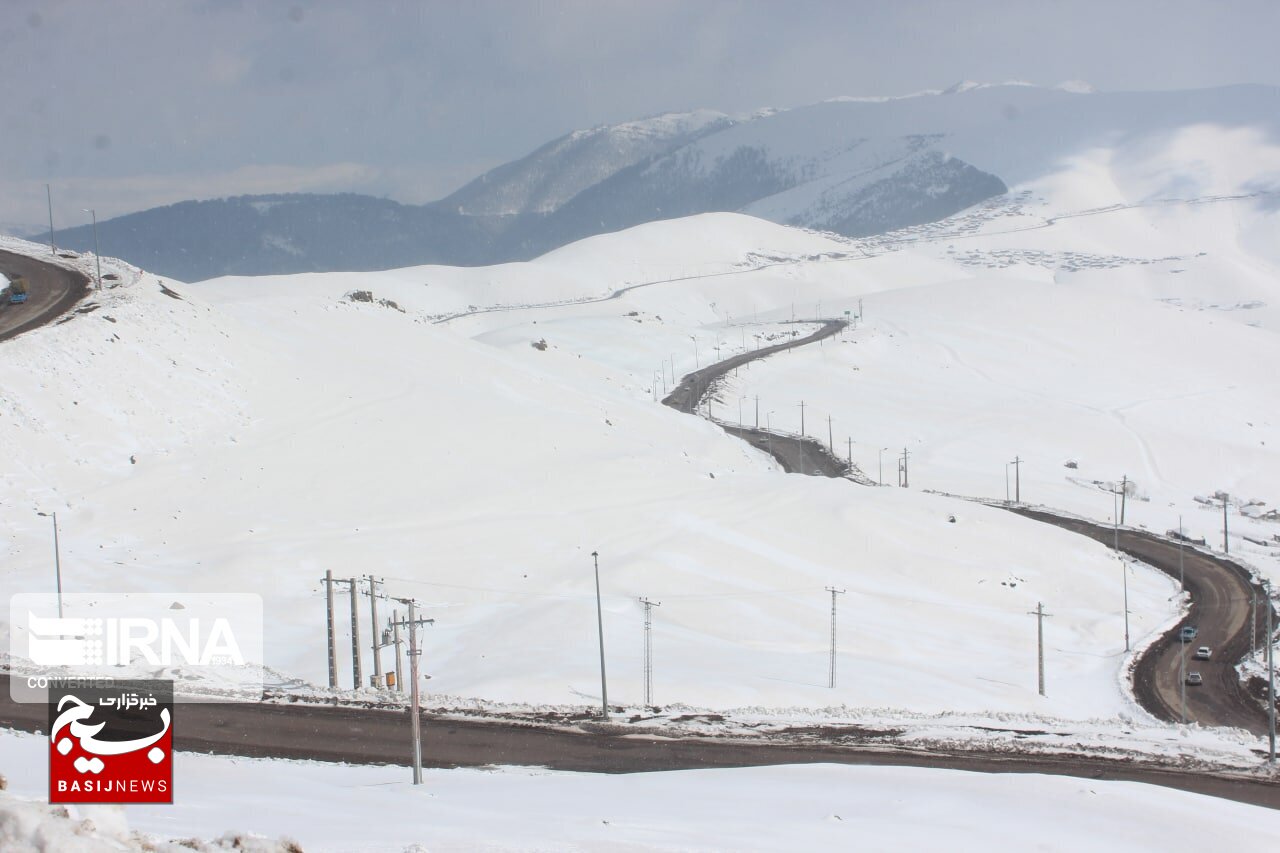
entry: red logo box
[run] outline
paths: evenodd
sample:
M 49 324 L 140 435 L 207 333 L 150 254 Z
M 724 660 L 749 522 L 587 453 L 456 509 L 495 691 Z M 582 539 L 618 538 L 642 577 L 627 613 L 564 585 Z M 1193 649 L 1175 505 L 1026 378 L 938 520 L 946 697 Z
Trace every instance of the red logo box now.
M 172 681 L 117 681 L 108 686 L 79 686 L 70 678 L 63 684 L 49 684 L 49 733 L 50 803 L 173 803 L 173 714 Z

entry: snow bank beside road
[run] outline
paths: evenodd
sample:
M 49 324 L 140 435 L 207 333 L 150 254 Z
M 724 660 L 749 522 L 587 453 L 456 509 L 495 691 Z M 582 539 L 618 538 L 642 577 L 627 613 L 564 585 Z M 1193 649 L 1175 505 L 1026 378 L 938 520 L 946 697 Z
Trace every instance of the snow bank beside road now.
M 269 838 L 289 837 L 308 851 L 495 850 L 565 849 L 806 850 L 866 849 L 987 851 L 1008 847 L 1051 850 L 1216 849 L 1246 826 L 1256 849 L 1280 848 L 1280 812 L 1143 784 L 1027 774 L 986 774 L 912 768 L 813 765 L 596 776 L 525 769 L 426 770 L 422 787 L 412 787 L 407 769 L 229 758 L 179 753 L 175 769 L 175 805 L 125 807 L 130 827 L 156 837 L 220 837 L 231 828 Z M 0 766 L 10 770 L 15 796 L 41 796 L 43 781 L 43 767 L 44 738 L 0 732 Z M 0 813 L 15 799 L 0 799 Z

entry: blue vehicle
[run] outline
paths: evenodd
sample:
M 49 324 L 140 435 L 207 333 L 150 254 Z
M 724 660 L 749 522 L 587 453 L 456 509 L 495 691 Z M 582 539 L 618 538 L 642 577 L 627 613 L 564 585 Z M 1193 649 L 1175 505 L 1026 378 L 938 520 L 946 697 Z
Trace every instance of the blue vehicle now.
M 18 304 L 27 301 L 27 289 L 25 281 L 21 278 L 16 278 L 10 283 L 9 290 L 9 296 L 8 300 L 10 304 Z

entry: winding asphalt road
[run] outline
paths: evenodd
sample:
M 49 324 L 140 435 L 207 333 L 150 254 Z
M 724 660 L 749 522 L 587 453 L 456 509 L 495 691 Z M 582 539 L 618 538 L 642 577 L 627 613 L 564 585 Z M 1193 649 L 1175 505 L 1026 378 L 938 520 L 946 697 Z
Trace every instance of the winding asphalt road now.
M 1169 721 L 1182 721 L 1184 695 L 1186 720 L 1209 726 L 1234 726 L 1262 736 L 1269 732 L 1265 705 L 1249 694 L 1237 676 L 1235 666 L 1249 651 L 1253 642 L 1252 617 L 1255 613 L 1259 647 L 1265 644 L 1266 596 L 1242 567 L 1227 559 L 1146 532 L 1115 528 L 1060 516 L 1037 508 L 1009 507 L 1019 514 L 1085 535 L 1113 548 L 1118 537 L 1120 550 L 1184 582 L 1191 599 L 1189 614 L 1141 655 L 1134 669 L 1134 690 L 1141 704 L 1154 715 Z M 1183 644 L 1177 634 L 1184 625 L 1195 626 L 1200 633 L 1194 642 Z M 1201 672 L 1204 684 L 1184 687 L 1183 672 Z M 1196 661 L 1191 656 L 1201 644 L 1213 649 L 1210 661 Z
M 1122 551 L 1182 581 L 1191 598 L 1190 614 L 1141 654 L 1133 669 L 1135 695 L 1144 708 L 1156 717 L 1171 722 L 1188 721 L 1203 725 L 1239 727 L 1258 735 L 1267 734 L 1269 726 L 1263 698 L 1251 696 L 1234 669 L 1253 646 L 1252 614 L 1260 627 L 1265 623 L 1265 596 L 1246 570 L 1232 561 L 1141 531 L 1113 528 L 1059 515 L 1043 508 L 1007 506 L 1018 514 L 1090 537 Z M 775 457 L 786 471 L 852 479 L 867 485 L 875 484 L 854 467 L 831 454 L 819 441 L 716 421 L 723 429 Z M 818 331 L 805 337 L 732 357 L 687 375 L 663 403 L 691 415 L 726 374 L 749 362 L 832 336 L 846 326 L 843 320 L 826 320 Z M 1195 625 L 1200 632 L 1194 643 L 1183 644 L 1177 634 L 1184 625 Z M 1214 650 L 1210 661 L 1195 661 L 1190 655 L 1202 644 Z M 1185 686 L 1185 672 L 1200 672 L 1204 684 Z
M 0 272 L 12 279 L 21 275 L 28 283 L 28 299 L 25 303 L 9 304 L 7 300 L 0 300 L 0 342 L 40 326 L 69 311 L 80 301 L 88 290 L 89 279 L 81 273 L 25 255 L 0 250 Z

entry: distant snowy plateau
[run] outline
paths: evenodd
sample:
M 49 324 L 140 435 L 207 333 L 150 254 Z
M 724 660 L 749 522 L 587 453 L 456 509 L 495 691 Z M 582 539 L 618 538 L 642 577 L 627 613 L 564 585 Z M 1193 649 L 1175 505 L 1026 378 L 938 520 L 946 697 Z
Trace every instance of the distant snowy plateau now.
M 1184 611 L 1177 583 L 1088 539 L 952 495 L 1005 499 L 1018 457 L 1022 500 L 1109 523 L 1123 482 L 1129 525 L 1161 533 L 1179 526 L 1220 552 L 1225 495 L 1232 555 L 1273 580 L 1280 570 L 1280 90 L 1258 87 L 1117 96 L 1004 85 L 877 102 L 841 101 L 738 119 L 702 113 L 572 135 L 446 199 L 462 217 L 528 216 L 571 235 L 590 219 L 625 230 L 585 238 L 523 263 L 215 278 L 192 285 L 105 258 L 120 283 L 93 293 L 70 318 L 0 344 L 0 575 L 7 590 L 51 589 L 50 511 L 59 513 L 63 584 L 72 591 L 246 591 L 264 596 L 268 677 L 274 689 L 327 694 L 323 574 L 385 576 L 387 591 L 423 602 L 429 708 L 585 709 L 600 702 L 592 551 L 598 552 L 610 700 L 640 714 L 643 689 L 643 597 L 662 604 L 653 610 L 653 702 L 668 714 L 723 716 L 720 734 L 781 721 L 840 721 L 899 729 L 927 744 L 996 740 L 1013 749 L 1129 750 L 1180 760 L 1255 768 L 1261 742 L 1248 732 L 1163 724 L 1138 707 L 1127 684 L 1132 658 Z M 714 390 L 712 418 L 820 438 L 886 488 L 783 473 L 774 461 L 710 423 L 657 402 L 694 367 L 785 338 L 815 319 L 861 316 L 843 335 L 742 368 Z M 1144 810 L 1097 812 L 1078 843 L 1120 847 Z M 658 843 L 632 825 L 620 836 L 598 837 L 601 808 L 570 837 L 583 844 Z M 835 771 L 741 771 L 817 790 Z M 828 687 L 831 587 L 839 588 L 837 686 Z M 1037 693 L 1036 606 L 1045 604 L 1046 696 Z M 837 845 L 836 806 L 823 804 L 811 842 Z M 933 776 L 921 813 L 954 797 L 950 777 Z M 16 735 L 0 741 L 6 773 L 34 748 Z M 1183 810 L 1226 826 L 1246 819 L 1226 805 Z M 277 211 L 306 201 L 283 198 L 257 213 L 265 236 Z M 693 830 L 691 847 L 715 848 L 719 829 Z M 909 454 L 910 488 L 894 488 L 903 449 Z M 870 795 L 882 774 L 850 769 Z M 1132 650 L 1126 653 L 1122 588 L 1126 583 Z M 0 247 L 38 253 L 41 247 L 7 238 Z M 343 642 L 338 664 L 349 684 L 350 650 Z M 291 831 L 274 817 L 263 831 Z

